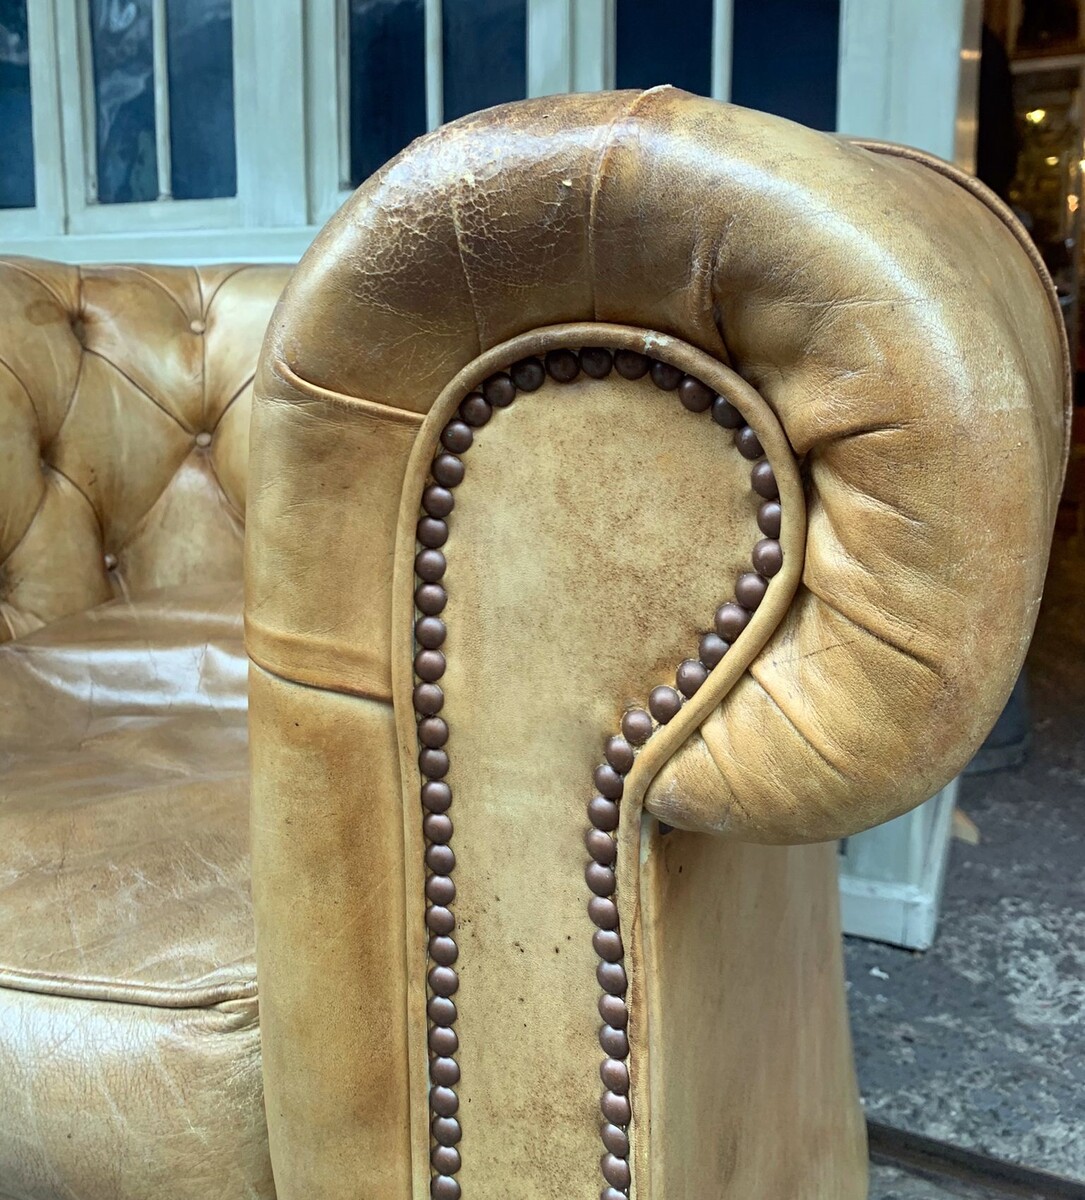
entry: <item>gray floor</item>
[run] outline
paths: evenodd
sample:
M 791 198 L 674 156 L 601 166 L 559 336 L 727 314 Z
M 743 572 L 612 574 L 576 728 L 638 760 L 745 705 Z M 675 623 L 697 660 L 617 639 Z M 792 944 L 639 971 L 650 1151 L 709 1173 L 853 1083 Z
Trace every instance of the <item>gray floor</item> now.
M 891 1167 L 881 1166 L 872 1166 L 871 1171 L 869 1200 L 998 1200 L 996 1194 L 972 1189 L 963 1189 L 958 1185 L 934 1182 L 910 1175 Z
M 1085 1176 L 1085 551 L 1066 542 L 1058 544 L 1029 664 L 1034 737 L 1032 753 L 1023 767 L 965 779 L 959 804 L 981 830 L 980 845 L 953 844 L 937 941 L 922 955 L 851 939 L 846 948 L 850 1001 L 860 1081 L 868 1114 L 887 1124 L 1079 1180 Z M 919 1200 L 955 1193 L 924 1192 L 886 1181 L 872 1190 L 872 1200 Z

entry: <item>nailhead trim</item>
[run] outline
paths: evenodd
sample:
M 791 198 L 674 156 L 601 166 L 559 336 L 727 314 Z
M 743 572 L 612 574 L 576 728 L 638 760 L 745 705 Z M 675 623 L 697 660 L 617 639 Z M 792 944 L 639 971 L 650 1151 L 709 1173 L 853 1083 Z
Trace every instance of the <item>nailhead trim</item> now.
M 586 882 L 591 895 L 588 905 L 598 966 L 602 1094 L 602 1200 L 627 1198 L 631 1180 L 628 1128 L 631 1118 L 627 984 L 616 892 L 617 831 L 625 779 L 643 745 L 693 697 L 747 625 L 784 561 L 779 541 L 780 507 L 775 477 L 758 438 L 737 409 L 696 378 L 663 361 L 633 351 L 588 347 L 551 350 L 544 359 L 526 358 L 493 375 L 466 397 L 442 431 L 417 526 L 414 708 L 417 717 L 428 904 L 425 917 L 429 941 L 428 1000 L 430 1061 L 431 1193 L 432 1200 L 459 1200 L 462 1191 L 455 1177 L 461 1167 L 459 1106 L 455 992 L 459 985 L 454 911 L 453 796 L 447 781 L 449 727 L 442 717 L 445 625 L 440 616 L 449 598 L 442 581 L 447 564 L 444 552 L 457 487 L 464 477 L 463 455 L 496 409 L 508 407 L 519 393 L 534 393 L 548 377 L 560 384 L 573 382 L 582 372 L 591 379 L 604 379 L 613 369 L 626 380 L 648 378 L 661 392 L 673 394 L 690 413 L 710 412 L 713 422 L 732 433 L 736 450 L 751 463 L 751 488 L 761 500 L 757 520 L 764 537 L 752 548 L 752 570 L 738 577 L 734 597 L 717 608 L 713 629 L 701 636 L 697 656 L 685 659 L 677 668 L 674 687 L 663 684 L 652 688 L 645 707 L 626 711 L 619 731 L 604 741 L 604 760 L 594 770 L 595 795 L 588 803 Z

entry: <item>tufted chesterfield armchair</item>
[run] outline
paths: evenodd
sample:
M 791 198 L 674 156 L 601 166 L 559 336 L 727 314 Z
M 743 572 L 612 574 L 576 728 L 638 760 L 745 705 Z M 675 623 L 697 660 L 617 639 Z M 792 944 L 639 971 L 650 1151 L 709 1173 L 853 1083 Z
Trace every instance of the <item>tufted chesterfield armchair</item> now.
M 271 309 L 289 273 L 282 268 L 77 268 L 29 260 L 0 259 L 0 1196 L 12 1200 L 202 1200 L 273 1196 L 263 1113 L 248 854 L 245 656 L 241 636 L 241 576 L 249 411 L 257 352 Z
M 669 89 L 523 102 L 461 120 L 418 142 L 365 185 L 306 254 L 271 320 L 253 399 L 248 487 L 243 427 L 256 340 L 284 279 L 280 270 L 82 271 L 17 262 L 0 267 L 1 595 L 11 638 L 0 651 L 4 778 L 0 806 L 0 1195 L 10 1200 L 535 1198 L 861 1200 L 866 1153 L 844 1012 L 832 842 L 916 804 L 958 770 L 993 720 L 1020 666 L 1035 615 L 1066 448 L 1067 356 L 1052 290 L 1023 233 L 995 199 L 951 168 L 910 151 L 854 144 Z M 259 1044 L 245 847 L 244 691 L 236 633 L 241 516 L 244 512 L 253 878 L 260 987 Z
M 466 118 L 421 139 L 364 185 L 307 252 L 278 305 L 262 355 L 254 407 L 246 574 L 255 895 L 267 1117 L 279 1200 L 381 1198 L 584 1200 L 858 1200 L 866 1194 L 865 1149 L 843 1001 L 832 840 L 896 815 L 933 793 L 963 766 L 994 720 L 1019 670 L 1036 615 L 1067 444 L 1067 354 L 1055 294 L 1023 230 L 994 196 L 950 166 L 902 148 L 847 142 L 758 114 L 665 89 L 522 102 Z

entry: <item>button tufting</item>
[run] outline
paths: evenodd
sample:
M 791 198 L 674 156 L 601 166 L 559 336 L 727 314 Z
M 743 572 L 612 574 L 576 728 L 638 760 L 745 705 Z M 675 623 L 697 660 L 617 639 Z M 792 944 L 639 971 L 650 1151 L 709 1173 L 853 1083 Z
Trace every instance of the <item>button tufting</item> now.
M 103 559 L 106 570 L 111 571 L 117 567 L 117 559 L 115 555 L 111 553 L 105 553 Z
M 202 319 L 195 319 L 190 322 L 190 329 L 193 334 L 201 334 L 205 332 L 206 325 Z
M 210 445 L 212 440 L 212 436 L 210 432 L 202 431 L 196 434 L 195 441 L 197 446 L 202 447 L 206 447 Z

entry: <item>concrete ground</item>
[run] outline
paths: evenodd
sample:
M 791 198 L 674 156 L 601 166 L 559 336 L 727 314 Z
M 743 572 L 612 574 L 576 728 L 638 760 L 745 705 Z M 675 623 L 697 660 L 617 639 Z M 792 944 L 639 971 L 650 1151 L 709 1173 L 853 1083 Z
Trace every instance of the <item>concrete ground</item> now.
M 849 938 L 846 949 L 849 994 L 860 1082 L 868 1114 L 884 1124 L 1085 1182 L 1085 547 L 1063 540 L 1056 547 L 1037 633 L 1029 658 L 1034 746 L 1024 766 L 964 779 L 959 804 L 980 829 L 979 845 L 952 844 L 941 920 L 934 947 L 923 955 Z M 872 1189 L 871 1200 L 921 1200 L 955 1193 L 923 1191 L 921 1181 L 885 1179 Z
M 869 1200 L 999 1200 L 997 1194 L 965 1187 L 964 1185 L 936 1182 L 908 1174 L 893 1167 L 873 1165 L 871 1169 Z

